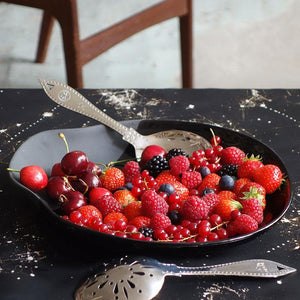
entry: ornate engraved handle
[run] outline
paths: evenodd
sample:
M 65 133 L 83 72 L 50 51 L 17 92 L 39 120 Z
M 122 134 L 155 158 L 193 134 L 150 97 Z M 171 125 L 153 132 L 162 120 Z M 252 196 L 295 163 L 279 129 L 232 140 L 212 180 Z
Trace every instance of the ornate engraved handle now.
M 96 120 L 111 128 L 119 133 L 123 136 L 123 139 L 129 142 L 133 141 L 141 135 L 132 128 L 129 128 L 118 122 L 103 112 L 89 101 L 82 95 L 68 85 L 52 80 L 39 79 L 40 82 L 47 95 L 55 102 L 64 107 L 68 109 L 76 112 Z
M 273 261 L 262 259 L 255 259 L 251 260 L 246 260 L 216 265 L 204 267 L 184 267 L 178 266 L 176 273 L 183 275 L 212 275 L 235 276 L 260 277 L 265 277 L 274 278 L 288 274 L 297 271 L 295 269 Z

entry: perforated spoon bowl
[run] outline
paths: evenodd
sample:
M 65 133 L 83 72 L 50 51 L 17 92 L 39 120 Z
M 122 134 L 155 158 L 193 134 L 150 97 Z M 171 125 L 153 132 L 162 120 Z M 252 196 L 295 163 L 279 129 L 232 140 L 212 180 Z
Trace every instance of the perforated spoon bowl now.
M 246 260 L 210 266 L 194 267 L 186 267 L 162 263 L 154 259 L 145 258 L 142 258 L 130 264 L 119 265 L 87 279 L 75 293 L 75 300 L 82 300 L 149 300 L 156 296 L 162 288 L 166 276 L 180 276 L 185 275 L 208 276 L 213 275 L 254 277 L 271 278 L 275 278 L 295 272 L 295 269 L 273 261 L 261 259 Z
M 135 129 L 127 127 L 111 118 L 94 105 L 78 92 L 66 84 L 52 80 L 40 79 L 40 82 L 47 95 L 54 101 L 60 105 L 68 109 L 76 112 L 96 120 L 100 122 L 121 134 L 124 140 L 132 144 L 135 149 L 136 157 L 140 158 L 143 150 L 150 145 L 159 145 L 167 151 L 173 148 L 182 148 L 186 153 L 190 154 L 199 149 L 205 149 L 211 146 L 209 142 L 204 138 L 194 133 L 182 130 L 170 130 L 158 132 L 147 136 L 139 134 Z

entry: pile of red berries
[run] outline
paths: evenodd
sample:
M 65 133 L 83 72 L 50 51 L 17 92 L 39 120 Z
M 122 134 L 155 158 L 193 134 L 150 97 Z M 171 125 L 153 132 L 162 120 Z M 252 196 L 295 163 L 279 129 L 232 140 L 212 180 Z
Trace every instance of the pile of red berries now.
M 283 180 L 282 172 L 276 165 L 264 164 L 259 157 L 252 155 L 248 158 L 244 151 L 234 146 L 223 148 L 221 144 L 221 138 L 213 135 L 210 148 L 196 151 L 189 157 L 182 149 L 172 149 L 168 152 L 156 145 L 150 145 L 145 149 L 139 162 L 132 160 L 124 162 L 123 168 L 118 168 L 112 163 L 101 167 L 88 159 L 85 153 L 78 151 L 67 152 L 60 162 L 54 165 L 49 179 L 44 171 L 37 166 L 28 166 L 22 169 L 20 179 L 23 184 L 35 191 L 46 189 L 48 196 L 60 203 L 62 218 L 75 224 L 108 234 L 120 237 L 146 241 L 199 242 L 215 241 L 256 231 L 263 223 L 266 204 L 266 195 L 274 193 L 280 186 Z

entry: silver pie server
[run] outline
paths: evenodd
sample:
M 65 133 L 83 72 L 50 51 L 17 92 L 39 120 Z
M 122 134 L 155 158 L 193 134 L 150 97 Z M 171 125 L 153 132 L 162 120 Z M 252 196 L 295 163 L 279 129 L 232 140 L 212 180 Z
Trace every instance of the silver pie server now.
M 154 259 L 145 258 L 142 258 L 130 264 L 119 265 L 87 279 L 75 292 L 75 300 L 82 300 L 149 300 L 156 296 L 162 288 L 166 276 L 181 276 L 185 275 L 206 276 L 236 276 L 270 278 L 275 278 L 295 272 L 295 269 L 273 261 L 262 259 L 245 260 L 234 262 L 209 266 L 193 267 L 188 267 L 178 266 L 174 264 L 170 264 L 162 263 Z
M 52 80 L 38 79 L 47 95 L 54 101 L 60 105 L 68 109 L 76 112 L 96 120 L 100 122 L 121 134 L 124 140 L 133 145 L 135 149 L 136 157 L 140 158 L 143 150 L 150 145 L 159 145 L 167 151 L 173 148 L 180 148 L 189 154 L 199 149 L 206 149 L 212 145 L 204 138 L 194 133 L 181 130 L 170 130 L 158 132 L 150 135 L 145 136 L 138 133 L 135 129 L 127 127 L 113 119 L 98 108 L 89 101 L 82 95 L 74 89 L 63 83 Z

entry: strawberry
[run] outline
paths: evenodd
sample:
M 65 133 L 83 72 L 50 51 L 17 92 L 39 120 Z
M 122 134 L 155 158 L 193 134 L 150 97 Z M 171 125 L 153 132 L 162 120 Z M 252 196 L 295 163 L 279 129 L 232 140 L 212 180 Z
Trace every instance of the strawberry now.
M 212 193 L 204 195 L 201 199 L 204 200 L 207 206 L 208 210 L 208 214 L 209 216 L 214 213 L 215 209 L 217 205 L 220 201 L 220 199 L 218 195 L 214 193 Z
M 107 224 L 111 222 L 114 222 L 118 220 L 122 220 L 126 222 L 127 224 L 128 222 L 128 221 L 126 217 L 123 213 L 119 212 L 112 212 L 108 214 L 104 217 L 103 222 L 103 223 Z
M 253 171 L 263 166 L 263 162 L 262 164 L 261 159 L 259 156 L 254 157 L 253 153 L 250 157 L 245 159 L 242 164 L 238 167 L 237 174 L 239 178 L 247 178 L 252 179 L 252 175 Z
M 231 216 L 231 212 L 234 210 L 241 210 L 242 208 L 242 206 L 240 202 L 234 200 L 224 199 L 225 200 L 220 200 L 220 202 L 216 205 L 214 213 L 219 215 L 222 219 L 223 221 L 227 221 L 230 220 Z
M 204 189 L 209 188 L 213 189 L 216 192 L 220 191 L 219 190 L 219 182 L 221 177 L 215 173 L 210 173 L 212 174 L 207 175 L 202 181 L 198 189 L 199 193 L 199 195 L 202 195 Z
M 189 191 L 187 187 L 180 182 L 178 181 L 176 181 L 172 183 L 173 188 L 174 186 L 175 192 L 179 197 L 180 200 L 182 201 L 186 200 L 189 195 Z
M 102 219 L 102 215 L 100 211 L 95 206 L 91 205 L 86 205 L 77 209 L 76 211 L 81 213 L 81 219 L 86 219 L 88 223 L 93 217 L 100 217 L 98 218 Z
M 230 147 L 228 147 L 222 150 L 221 155 L 221 164 L 224 165 L 230 164 L 237 165 L 241 165 L 246 157 L 245 153 L 240 149 L 236 147 L 232 146 Z
M 170 183 L 170 184 L 175 181 L 179 181 L 179 177 L 174 175 L 170 173 L 170 170 L 164 170 L 156 177 L 156 181 L 157 181 L 159 187 L 162 184 L 166 183 Z
M 98 200 L 97 201 L 95 205 L 101 212 L 104 217 L 108 214 L 112 212 L 120 212 L 122 211 L 122 207 L 121 205 L 113 196 L 109 195 L 104 195 L 103 197 Z
M 151 218 L 150 224 L 150 228 L 153 228 L 151 229 L 156 230 L 163 229 L 163 230 L 172 224 L 170 218 L 164 214 L 158 213 Z
M 251 216 L 259 225 L 263 220 L 263 209 L 259 200 L 255 198 L 251 198 L 244 200 L 242 203 L 243 208 L 242 209 L 242 213 Z
M 242 202 L 246 199 L 254 198 L 258 199 L 261 204 L 262 208 L 264 209 L 266 205 L 266 197 L 265 199 L 266 194 L 266 190 L 259 184 L 255 182 L 252 182 L 248 183 L 241 188 L 237 196 L 238 196 L 239 201 Z
M 188 189 L 197 189 L 201 183 L 202 181 L 202 177 L 200 173 L 196 171 L 186 171 L 182 173 L 181 179 L 181 183 L 185 185 Z
M 125 176 L 122 170 L 119 169 L 115 167 L 111 167 L 106 170 L 102 174 L 100 177 L 101 182 L 103 187 L 109 190 L 109 191 L 113 191 L 125 185 Z
M 129 190 L 116 190 L 113 195 L 116 200 L 124 207 L 128 205 L 130 203 L 137 200 Z
M 133 218 L 130 222 L 129 220 L 129 225 L 133 225 L 134 226 L 138 229 L 142 227 L 149 227 L 150 225 L 150 221 L 152 220 L 148 217 L 144 216 L 140 216 Z
M 241 188 L 246 184 L 251 182 L 252 181 L 248 178 L 240 178 L 238 179 L 237 179 L 235 183 L 232 191 L 237 195 L 238 195 Z
M 144 192 L 141 198 L 143 215 L 151 218 L 151 217 L 157 213 L 160 213 L 167 214 L 169 206 L 165 200 L 153 190 L 146 190 L 148 191 Z
M 190 166 L 190 164 L 189 160 L 186 156 L 182 155 L 178 155 L 178 156 L 173 157 L 169 160 L 169 164 L 171 172 L 173 175 L 177 176 L 188 170 Z
M 234 229 L 236 233 L 241 234 L 245 234 L 250 233 L 258 229 L 258 224 L 256 220 L 254 220 L 251 216 L 244 214 L 240 214 L 242 215 L 237 216 L 233 221 L 229 223 Z
M 189 196 L 185 201 L 181 209 L 181 214 L 183 218 L 191 221 L 195 221 L 205 219 L 208 217 L 208 208 L 206 202 L 202 199 L 197 196 Z
M 141 201 L 134 201 L 130 203 L 125 207 L 123 212 L 125 216 L 126 216 L 128 220 L 131 220 L 136 217 L 142 215 L 142 205 Z
M 279 167 L 275 165 L 269 164 L 257 169 L 252 173 L 254 181 L 258 183 L 264 187 L 266 191 L 267 195 L 275 192 L 280 186 L 282 182 L 282 173 Z
M 126 162 L 123 168 L 123 172 L 125 177 L 125 183 L 132 182 L 135 177 L 139 175 L 141 175 L 141 170 L 138 162 L 134 161 L 129 161 L 127 162 Z
M 228 199 L 231 200 L 238 200 L 238 199 L 237 195 L 233 192 L 232 191 L 228 191 L 224 190 L 225 191 L 220 191 L 218 194 L 220 200 Z

